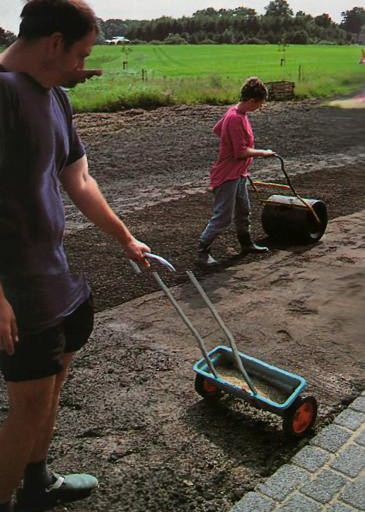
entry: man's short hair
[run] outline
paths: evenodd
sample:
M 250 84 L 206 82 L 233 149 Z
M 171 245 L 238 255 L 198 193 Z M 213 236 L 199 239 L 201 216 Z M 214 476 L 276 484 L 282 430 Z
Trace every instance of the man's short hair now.
M 21 13 L 21 20 L 18 37 L 28 40 L 33 40 L 49 36 L 57 32 L 62 33 L 66 47 L 70 47 L 77 41 L 84 37 L 93 30 L 99 31 L 96 15 L 90 6 L 82 0 L 29 0 L 24 7 Z
M 250 99 L 253 99 L 257 101 L 267 100 L 268 96 L 268 90 L 262 80 L 256 77 L 251 77 L 246 80 L 241 89 L 240 94 L 240 101 L 246 101 Z

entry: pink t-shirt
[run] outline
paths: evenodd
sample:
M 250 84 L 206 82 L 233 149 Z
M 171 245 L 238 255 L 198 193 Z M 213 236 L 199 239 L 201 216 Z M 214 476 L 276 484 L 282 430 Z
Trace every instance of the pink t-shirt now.
M 224 182 L 236 179 L 242 176 L 248 176 L 248 168 L 253 159 L 251 158 L 244 159 L 238 157 L 245 149 L 254 147 L 254 137 L 251 125 L 247 115 L 239 111 L 237 105 L 233 105 L 213 128 L 213 132 L 220 137 L 219 153 L 218 158 L 212 166 L 210 173 L 210 185 L 213 189 L 219 186 Z

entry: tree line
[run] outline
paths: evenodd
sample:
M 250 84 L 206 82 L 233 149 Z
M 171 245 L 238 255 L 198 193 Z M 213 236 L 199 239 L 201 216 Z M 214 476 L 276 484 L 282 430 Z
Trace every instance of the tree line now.
M 229 44 L 250 43 L 254 44 L 267 43 L 275 44 L 282 43 L 302 44 L 313 43 L 326 43 L 347 44 L 358 42 L 362 29 L 365 36 L 365 8 L 357 7 L 342 13 L 342 21 L 338 24 L 333 21 L 329 15 L 325 13 L 314 17 L 302 11 L 294 13 L 286 0 L 272 0 L 265 9 L 265 14 L 259 16 L 254 9 L 240 6 L 234 9 L 219 9 L 209 8 L 197 11 L 190 17 L 173 18 L 164 16 L 153 20 L 122 20 L 118 19 L 100 20 L 100 41 L 122 35 L 126 37 L 132 42 L 161 42 L 175 44 L 200 44 L 204 43 Z
M 258 44 L 262 43 L 279 44 L 292 44 L 325 43 L 348 44 L 365 41 L 365 11 L 364 7 L 358 7 L 342 12 L 342 21 L 338 24 L 333 21 L 329 15 L 325 13 L 314 17 L 302 11 L 294 13 L 286 0 L 273 0 L 266 6 L 264 15 L 258 15 L 255 9 L 242 6 L 234 9 L 219 9 L 209 8 L 197 11 L 190 17 L 175 18 L 164 16 L 156 19 L 148 20 L 111 19 L 105 20 L 99 19 L 100 32 L 97 43 L 102 43 L 113 37 L 122 35 L 135 43 L 139 42 L 181 44 Z M 15 35 L 0 27 L 0 45 L 9 45 L 14 41 Z
M 8 46 L 14 42 L 16 38 L 15 34 L 14 34 L 11 32 L 0 27 L 0 46 Z

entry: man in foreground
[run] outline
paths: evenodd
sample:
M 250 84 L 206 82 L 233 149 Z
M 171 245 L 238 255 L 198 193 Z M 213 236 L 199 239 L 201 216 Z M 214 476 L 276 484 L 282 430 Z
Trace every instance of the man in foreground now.
M 23 485 L 17 494 L 18 504 L 28 511 L 59 502 L 85 498 L 97 484 L 96 478 L 86 474 L 58 475 L 47 467 L 47 457 L 57 414 L 60 392 L 73 356 L 87 341 L 93 327 L 93 310 L 89 286 L 83 277 L 70 273 L 63 246 L 64 213 L 60 189 L 61 184 L 74 203 L 92 222 L 119 242 L 128 257 L 147 266 L 144 255 L 150 248 L 134 238 L 121 220 L 113 213 L 88 170 L 85 152 L 72 123 L 72 113 L 67 97 L 60 87 L 75 84 L 101 72 L 84 70 L 84 62 L 90 52 L 98 31 L 95 14 L 83 0 L 30 0 L 22 10 L 19 36 L 15 43 L 0 56 L 0 368 L 7 384 L 9 403 L 9 415 L 0 429 L 0 512 L 12 512 L 12 495 L 23 478 Z

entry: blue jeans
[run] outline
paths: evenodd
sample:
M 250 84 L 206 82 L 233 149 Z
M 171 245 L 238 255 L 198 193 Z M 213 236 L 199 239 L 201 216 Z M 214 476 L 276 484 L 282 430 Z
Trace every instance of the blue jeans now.
M 200 242 L 206 246 L 210 246 L 216 237 L 224 230 L 230 226 L 234 221 L 238 238 L 243 238 L 249 235 L 250 229 L 250 204 L 247 186 L 247 178 L 242 177 L 235 180 L 225 182 L 213 190 L 214 198 L 213 213 L 206 227 L 200 237 Z

